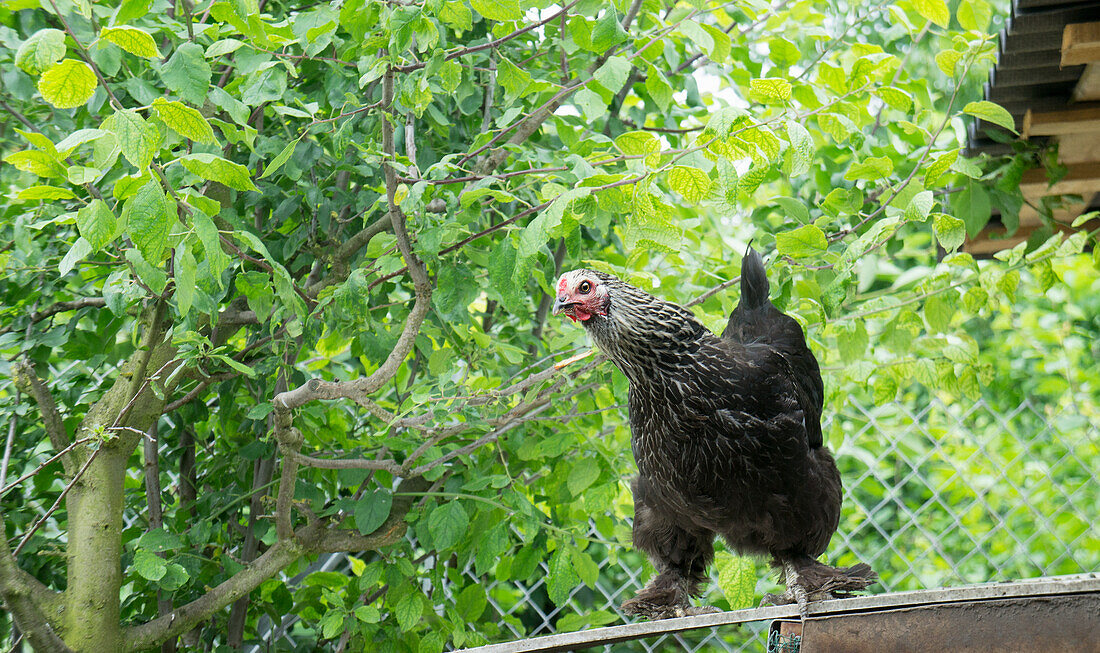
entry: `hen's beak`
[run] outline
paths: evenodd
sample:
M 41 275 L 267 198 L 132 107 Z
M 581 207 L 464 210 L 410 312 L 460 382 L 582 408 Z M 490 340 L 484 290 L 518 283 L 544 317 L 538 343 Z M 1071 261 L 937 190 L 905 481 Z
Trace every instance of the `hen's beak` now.
M 564 295 L 559 295 L 556 299 L 551 310 L 553 315 L 558 315 L 565 311 L 566 308 L 575 304 L 577 302 L 570 302 L 568 296 Z

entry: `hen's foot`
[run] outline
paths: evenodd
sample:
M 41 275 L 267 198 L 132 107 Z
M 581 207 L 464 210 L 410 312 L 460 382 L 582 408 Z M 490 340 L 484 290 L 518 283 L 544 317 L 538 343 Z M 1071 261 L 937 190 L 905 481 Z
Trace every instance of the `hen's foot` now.
M 624 602 L 621 606 L 623 613 L 628 616 L 638 616 L 653 620 L 708 614 L 720 612 L 717 608 L 710 606 L 693 606 L 687 602 L 686 593 L 673 588 L 660 588 L 648 587 L 639 592 L 635 597 Z
M 654 620 L 719 613 L 720 610 L 712 606 L 693 606 L 689 604 L 663 604 L 635 597 L 623 603 L 621 609 L 625 615 L 642 617 L 650 620 Z

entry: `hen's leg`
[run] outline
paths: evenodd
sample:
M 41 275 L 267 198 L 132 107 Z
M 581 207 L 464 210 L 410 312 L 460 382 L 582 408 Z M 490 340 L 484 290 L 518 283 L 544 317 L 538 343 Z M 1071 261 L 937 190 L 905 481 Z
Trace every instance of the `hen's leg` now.
M 776 565 L 782 568 L 787 589 L 783 595 L 767 595 L 760 605 L 797 603 L 801 617 L 806 618 L 807 602 L 849 597 L 876 582 L 877 576 L 867 564 L 861 564 L 844 568 L 835 568 L 819 562 L 807 556 L 776 556 Z
M 634 482 L 635 510 L 633 533 L 634 546 L 647 554 L 658 573 L 636 596 L 622 604 L 622 611 L 628 615 L 658 619 L 716 612 L 714 608 L 703 607 L 697 608 L 690 605 L 690 598 L 699 595 L 700 585 L 706 581 L 706 568 L 713 558 L 713 534 L 705 532 L 693 533 L 679 527 L 670 519 L 645 501 L 644 481 L 640 479 Z

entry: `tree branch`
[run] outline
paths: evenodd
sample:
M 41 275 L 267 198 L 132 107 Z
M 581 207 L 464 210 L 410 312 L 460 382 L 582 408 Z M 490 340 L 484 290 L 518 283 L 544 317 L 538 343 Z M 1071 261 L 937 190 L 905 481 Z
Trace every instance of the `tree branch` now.
M 487 49 L 493 49 L 530 31 L 549 23 L 556 19 L 577 4 L 581 0 L 574 0 L 549 17 L 538 22 L 520 28 L 504 36 L 480 45 L 463 48 L 446 56 L 445 61 L 447 61 Z M 391 71 L 406 73 L 424 68 L 427 64 L 423 62 L 401 66 L 395 66 Z
M 49 589 L 34 577 L 20 568 L 8 545 L 6 537 L 0 536 L 0 598 L 4 606 L 11 614 L 15 623 L 23 633 L 35 651 L 56 652 L 66 652 L 70 651 L 56 633 L 52 624 L 58 620 L 61 608 L 61 594 Z M 4 518 L 0 513 L 0 535 L 4 533 Z
M 16 386 L 34 398 L 42 415 L 44 426 L 52 447 L 59 452 L 66 451 L 70 444 L 70 438 L 59 412 L 54 398 L 42 380 L 38 378 L 32 365 L 29 361 L 24 359 L 13 364 L 12 370 Z M 67 475 L 71 475 L 74 465 L 70 456 L 62 456 L 62 463 Z
M 423 479 L 407 479 L 400 483 L 389 516 L 383 524 L 371 534 L 365 536 L 351 529 L 328 527 L 321 521 L 315 521 L 294 532 L 291 537 L 281 539 L 258 558 L 236 574 L 193 601 L 147 623 L 127 628 L 123 632 L 124 651 L 135 653 L 152 647 L 165 640 L 182 634 L 210 616 L 253 590 L 266 580 L 286 568 L 301 556 L 309 554 L 370 550 L 398 542 L 404 535 L 406 527 L 405 517 L 412 506 L 413 498 L 402 493 L 421 492 L 429 485 Z
M 51 305 L 40 311 L 31 312 L 30 319 L 32 323 L 40 321 L 62 312 L 72 311 L 87 307 L 105 307 L 105 299 L 101 297 L 91 297 L 68 301 L 62 301 Z M 11 326 L 0 329 L 0 334 L 13 330 Z

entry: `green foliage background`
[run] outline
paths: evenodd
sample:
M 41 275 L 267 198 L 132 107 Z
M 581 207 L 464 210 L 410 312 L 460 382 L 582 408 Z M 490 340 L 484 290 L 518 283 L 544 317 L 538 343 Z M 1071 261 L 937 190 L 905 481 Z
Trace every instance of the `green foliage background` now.
M 980 100 L 980 84 L 994 58 L 998 8 L 982 0 L 900 0 L 896 3 L 575 1 L 564 7 L 535 0 L 436 0 L 295 5 L 276 0 L 68 2 L 13 0 L 0 7 L 1 188 L 0 407 L 12 447 L 6 487 L 0 506 L 14 559 L 51 593 L 31 607 L 77 651 L 81 627 L 44 609 L 70 599 L 76 511 L 123 511 L 133 520 L 108 529 L 124 574 L 103 591 L 119 602 L 85 617 L 122 650 L 140 650 L 184 635 L 180 648 L 236 647 L 257 636 L 258 619 L 294 613 L 301 649 L 434 651 L 507 637 L 486 603 L 485 583 L 534 579 L 546 561 L 548 601 L 561 605 L 576 585 L 596 583 L 602 561 L 628 555 L 631 469 L 623 378 L 604 361 L 556 363 L 588 348 L 582 329 L 547 319 L 552 282 L 563 268 L 602 268 L 668 299 L 690 304 L 704 323 L 718 329 L 738 299 L 735 281 L 746 242 L 767 253 L 775 303 L 801 320 L 825 371 L 831 445 L 839 450 L 852 498 L 871 506 L 886 493 L 891 451 L 923 459 L 900 493 L 940 492 L 970 506 L 974 479 L 943 461 L 1005 454 L 977 508 L 961 516 L 933 510 L 916 514 L 952 553 L 976 546 L 955 523 L 984 525 L 983 509 L 1026 493 L 1065 540 L 1083 542 L 1081 558 L 1046 560 L 1043 537 L 1007 537 L 1035 526 L 1036 512 L 1017 512 L 987 544 L 1019 576 L 1097 568 L 1096 529 L 1043 486 L 1069 487 L 1084 507 L 1100 503 L 1095 479 L 1100 292 L 1096 235 L 1081 232 L 1063 242 L 1049 227 L 995 261 L 976 261 L 958 248 L 998 210 L 1011 228 L 1023 200 L 1016 189 L 1023 170 L 1052 160 L 1025 147 L 1005 161 L 967 158 L 962 150 L 967 119 L 1012 127 L 1005 110 Z M 1053 421 L 1075 456 L 1066 460 L 1061 437 L 1023 447 L 993 419 L 972 420 L 985 444 L 927 440 L 862 426 L 901 423 L 914 408 L 979 402 L 1001 411 L 1032 401 L 1035 433 Z M 847 513 L 831 557 L 843 563 L 891 549 L 874 563 L 890 589 L 958 581 L 950 567 L 912 575 L 923 543 L 859 527 L 891 516 Z M 719 558 L 726 606 L 754 602 L 769 584 L 764 567 L 730 556 Z M 111 455 L 125 464 L 116 484 L 61 497 L 83 461 L 91 471 Z M 380 378 L 368 393 L 349 384 L 285 410 L 274 398 L 313 379 L 337 381 Z M 323 549 L 352 553 L 352 575 L 321 571 L 288 585 Z M 178 632 L 145 623 L 187 604 L 204 608 Z M 216 597 L 248 568 L 259 575 L 243 601 Z M 0 568 L 0 595 L 20 602 L 13 588 L 37 586 L 8 567 Z M 33 379 L 52 394 L 61 426 L 52 429 Z M 73 470 L 45 461 L 75 437 Z M 558 622 L 564 630 L 604 622 L 613 615 L 595 613 Z M 416 258 L 423 260 L 430 285 L 416 285 Z

